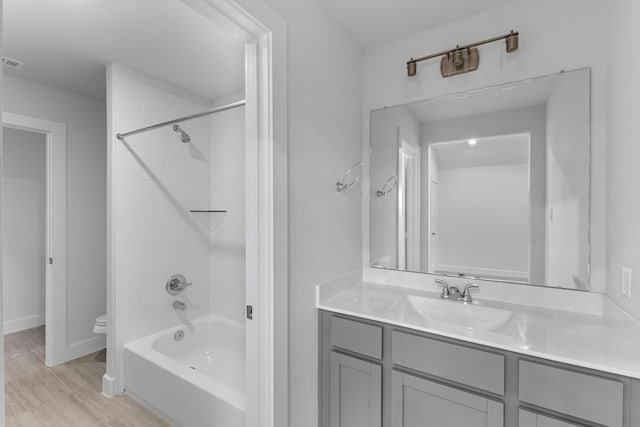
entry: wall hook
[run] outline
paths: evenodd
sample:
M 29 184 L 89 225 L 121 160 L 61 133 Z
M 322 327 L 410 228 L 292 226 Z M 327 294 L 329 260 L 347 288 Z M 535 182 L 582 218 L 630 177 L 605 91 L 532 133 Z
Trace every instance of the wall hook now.
M 363 170 L 363 166 L 362 162 L 358 162 L 351 167 L 346 173 L 343 177 L 342 180 L 336 183 L 336 190 L 339 192 L 345 191 L 357 182 L 360 178 Z M 346 183 L 347 179 L 356 169 L 358 172 L 352 180 L 353 181 Z
M 398 176 L 394 175 L 387 180 L 383 186 L 382 190 L 377 190 L 376 192 L 376 196 L 378 197 L 382 197 L 387 195 L 397 184 L 398 180 Z

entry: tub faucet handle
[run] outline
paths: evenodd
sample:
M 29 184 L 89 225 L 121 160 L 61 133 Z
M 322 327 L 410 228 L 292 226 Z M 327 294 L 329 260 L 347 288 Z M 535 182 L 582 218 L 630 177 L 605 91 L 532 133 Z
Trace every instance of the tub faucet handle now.
M 192 285 L 192 283 L 186 281 L 185 275 L 180 274 L 176 274 L 171 276 L 169 280 L 166 283 L 166 291 L 171 295 L 176 295 L 183 291 L 187 287 Z

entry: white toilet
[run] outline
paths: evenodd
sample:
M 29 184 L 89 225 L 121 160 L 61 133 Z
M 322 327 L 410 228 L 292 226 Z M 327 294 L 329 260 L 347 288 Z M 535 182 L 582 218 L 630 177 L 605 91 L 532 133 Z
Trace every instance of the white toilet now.
M 107 332 L 107 316 L 108 315 L 104 314 L 96 318 L 94 326 L 93 331 L 96 334 L 106 334 Z

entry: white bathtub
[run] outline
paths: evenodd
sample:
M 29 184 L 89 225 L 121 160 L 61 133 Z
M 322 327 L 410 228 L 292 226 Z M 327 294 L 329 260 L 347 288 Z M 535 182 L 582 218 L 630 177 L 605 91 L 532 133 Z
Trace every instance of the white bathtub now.
M 125 392 L 151 409 L 174 426 L 193 427 L 244 427 L 245 411 L 244 380 L 245 359 L 244 352 L 245 326 L 221 318 L 208 316 L 194 321 L 191 327 L 175 327 L 124 345 Z M 184 336 L 180 341 L 173 338 L 176 331 L 183 331 Z

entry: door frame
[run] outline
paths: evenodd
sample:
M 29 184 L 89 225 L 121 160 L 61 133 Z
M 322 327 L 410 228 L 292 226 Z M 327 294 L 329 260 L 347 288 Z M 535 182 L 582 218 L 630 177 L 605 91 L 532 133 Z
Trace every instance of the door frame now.
M 67 220 L 66 193 L 66 162 L 67 128 L 66 124 L 11 112 L 2 111 L 2 127 L 26 131 L 44 135 L 46 139 L 46 200 L 45 225 L 46 231 L 45 244 L 46 250 L 45 267 L 45 364 L 50 367 L 63 363 L 68 360 L 66 352 L 67 337 L 66 318 L 67 292 L 67 236 L 66 232 Z
M 179 0 L 210 19 L 217 20 L 221 18 L 251 34 L 253 38 L 246 51 L 248 61 L 245 66 L 246 88 L 246 133 L 247 155 L 247 168 L 246 247 L 246 304 L 253 306 L 253 320 L 246 320 L 246 427 L 286 427 L 288 423 L 288 254 L 287 181 L 287 35 L 285 22 L 261 0 Z M 118 143 L 111 123 L 108 123 L 107 180 L 107 371 L 103 377 L 102 392 L 107 397 L 113 396 L 121 388 L 117 381 L 115 326 L 115 311 L 116 297 L 114 289 L 115 245 L 114 215 L 115 199 L 113 144 Z
M 287 113 L 287 33 L 285 21 L 261 0 L 202 0 L 210 7 L 253 36 L 254 40 L 245 49 L 246 146 L 247 150 L 246 193 L 246 306 L 253 306 L 253 319 L 246 321 L 246 372 L 245 391 L 247 408 L 245 423 L 246 427 L 288 427 L 288 200 Z M 191 4 L 195 0 L 181 0 Z

